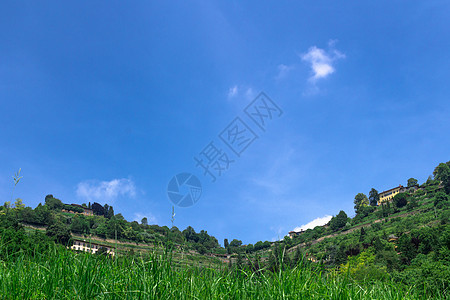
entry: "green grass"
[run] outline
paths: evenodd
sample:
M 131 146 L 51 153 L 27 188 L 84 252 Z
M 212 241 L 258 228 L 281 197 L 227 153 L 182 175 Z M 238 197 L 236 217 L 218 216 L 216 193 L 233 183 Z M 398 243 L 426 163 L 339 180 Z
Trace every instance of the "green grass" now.
M 141 258 L 121 257 L 116 260 L 105 257 L 70 251 L 60 247 L 54 247 L 49 252 L 32 255 L 21 254 L 0 261 L 0 298 L 5 299 L 428 299 L 413 288 L 389 281 L 379 282 L 356 282 L 343 275 L 331 273 L 323 273 L 319 268 L 303 265 L 285 271 L 256 273 L 249 271 L 234 271 L 196 266 L 173 267 L 171 255 L 164 253 L 153 253 Z M 445 295 L 434 295 L 441 300 Z

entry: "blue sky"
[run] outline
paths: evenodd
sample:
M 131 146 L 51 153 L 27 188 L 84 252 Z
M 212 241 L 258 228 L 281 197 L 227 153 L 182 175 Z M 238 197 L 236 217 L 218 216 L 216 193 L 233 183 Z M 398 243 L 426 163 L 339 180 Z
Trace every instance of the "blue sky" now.
M 197 231 L 206 230 L 220 240 L 237 238 L 246 243 L 282 238 L 289 231 L 316 219 L 336 214 L 342 209 L 352 216 L 354 196 L 359 192 L 368 193 L 372 186 L 380 191 L 405 183 L 410 176 L 424 182 L 438 163 L 449 161 L 450 97 L 450 4 L 445 1 L 351 2 L 321 1 L 221 2 L 193 1 L 189 2 L 137 1 L 132 3 L 88 1 L 69 4 L 56 1 L 18 3 L 4 0 L 0 5 L 0 198 L 9 201 L 13 184 L 11 176 L 21 167 L 23 177 L 14 195 L 22 198 L 26 205 L 34 207 L 49 193 L 67 203 L 101 202 L 111 205 L 129 221 L 147 216 L 151 223 L 171 226 L 171 205 L 167 195 L 167 184 L 176 173 L 189 172 L 201 179 L 203 189 L 201 199 L 190 208 L 176 208 L 175 225 L 182 229 L 191 224 Z M 245 119 L 244 108 L 261 92 L 265 92 L 283 111 L 282 116 L 271 121 L 265 132 L 255 130 L 259 137 L 237 158 L 230 166 L 213 184 L 193 160 L 211 141 L 220 141 L 218 136 L 235 117 Z

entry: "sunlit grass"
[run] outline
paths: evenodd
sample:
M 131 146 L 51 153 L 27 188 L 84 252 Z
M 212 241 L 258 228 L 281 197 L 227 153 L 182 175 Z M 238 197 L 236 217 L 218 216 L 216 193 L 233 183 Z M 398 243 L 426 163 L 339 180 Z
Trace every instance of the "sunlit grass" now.
M 36 255 L 20 255 L 0 262 L 0 294 L 3 299 L 148 299 L 156 298 L 161 299 L 426 299 L 412 288 L 390 282 L 375 282 L 359 284 L 344 276 L 330 273 L 326 275 L 317 269 L 301 264 L 297 268 L 276 272 L 262 272 L 256 273 L 246 270 L 232 270 L 195 267 L 173 268 L 170 254 L 155 253 L 142 258 L 126 257 L 115 259 L 83 253 L 77 253 L 55 246 L 50 252 Z

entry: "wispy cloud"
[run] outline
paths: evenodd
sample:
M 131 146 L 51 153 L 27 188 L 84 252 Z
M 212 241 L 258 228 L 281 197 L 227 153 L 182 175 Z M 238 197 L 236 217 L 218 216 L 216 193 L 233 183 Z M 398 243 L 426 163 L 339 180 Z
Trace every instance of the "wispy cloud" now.
M 238 93 L 238 89 L 237 85 L 234 85 L 232 88 L 231 86 L 228 92 L 228 97 L 230 98 L 235 97 Z
M 257 176 L 253 176 L 249 180 L 258 187 L 260 187 L 264 189 L 266 193 L 276 196 L 285 196 L 290 193 L 296 182 L 298 182 L 303 175 L 301 168 L 298 163 L 300 155 L 296 149 L 292 146 L 281 148 L 276 147 L 275 150 L 269 145 L 265 144 L 266 151 L 275 152 L 266 159 L 267 164 L 265 169 Z
M 327 51 L 323 49 L 319 48 L 315 46 L 310 47 L 307 53 L 301 55 L 302 60 L 310 64 L 312 74 L 309 80 L 311 83 L 315 84 L 319 79 L 323 79 L 335 72 L 334 62 L 339 59 L 345 58 L 345 54 L 342 53 L 335 49 L 334 48 L 334 44 L 337 42 L 333 40 L 329 42 L 329 48 Z
M 278 73 L 276 77 L 275 78 L 276 80 L 280 80 L 288 76 L 289 72 L 294 69 L 294 66 L 289 66 L 284 64 L 280 64 L 279 66 L 278 64 Z
M 317 226 L 321 226 L 326 224 L 331 220 L 332 216 L 328 215 L 327 215 L 323 217 L 319 217 L 306 224 L 304 224 L 300 226 L 295 228 L 293 231 L 299 231 L 303 230 L 312 229 Z
M 228 99 L 236 98 L 242 96 L 243 96 L 247 99 L 253 99 L 256 95 L 255 90 L 254 92 L 253 88 L 246 86 L 241 86 L 235 85 L 231 87 L 230 87 L 228 91 Z
M 112 202 L 120 196 L 124 196 L 133 197 L 136 195 L 136 188 L 134 182 L 130 179 L 121 178 L 123 179 L 115 179 L 108 181 L 89 180 L 81 182 L 77 185 L 76 193 L 78 197 L 83 198 L 90 201 L 108 202 Z
M 284 228 L 281 226 L 276 227 L 272 226 L 270 228 L 271 231 L 275 232 L 276 236 L 274 237 L 272 237 L 271 241 L 273 242 L 281 240 L 284 238 Z

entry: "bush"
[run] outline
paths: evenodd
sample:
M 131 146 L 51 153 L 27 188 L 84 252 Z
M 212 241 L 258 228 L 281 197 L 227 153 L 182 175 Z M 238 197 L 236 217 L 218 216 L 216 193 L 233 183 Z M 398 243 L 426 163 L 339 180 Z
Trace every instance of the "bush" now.
M 410 211 L 417 207 L 418 207 L 418 202 L 417 198 L 413 196 L 414 197 L 411 197 L 407 204 L 407 208 L 409 212 Z
M 408 202 L 407 200 L 408 194 L 406 193 L 399 193 L 394 196 L 393 200 L 395 207 L 400 208 L 404 207 L 407 203 Z
M 446 194 L 442 192 L 437 192 L 439 193 L 436 193 L 434 202 L 434 206 L 439 209 L 447 207 L 449 203 L 449 198 Z
M 450 210 L 445 210 L 447 211 L 443 211 L 440 216 L 441 224 L 450 224 Z

